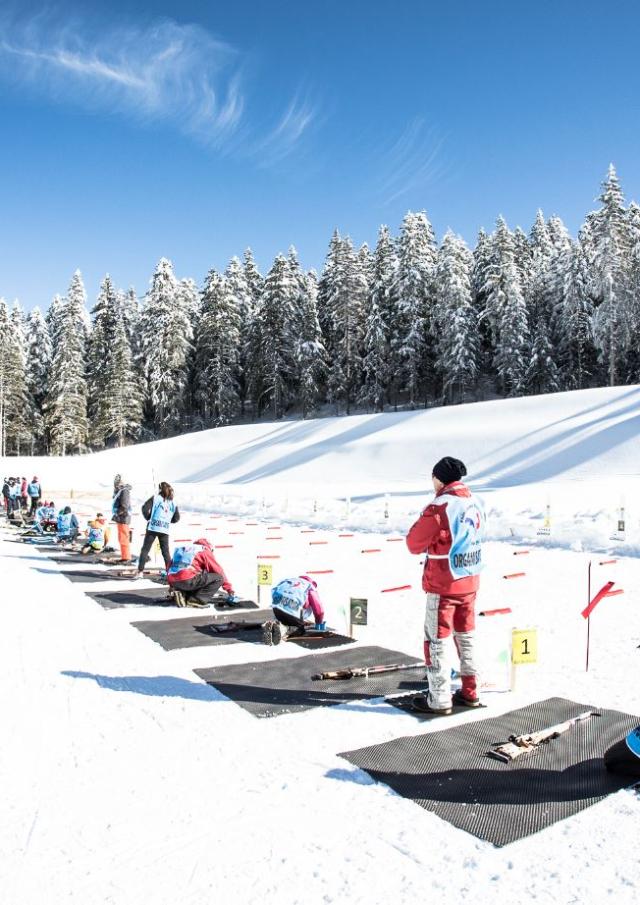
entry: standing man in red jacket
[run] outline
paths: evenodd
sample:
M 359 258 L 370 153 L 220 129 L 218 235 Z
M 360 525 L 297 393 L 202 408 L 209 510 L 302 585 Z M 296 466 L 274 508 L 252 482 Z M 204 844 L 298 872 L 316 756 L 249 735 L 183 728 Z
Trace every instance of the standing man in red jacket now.
M 453 702 L 472 707 L 478 706 L 477 673 L 474 656 L 475 602 L 482 566 L 482 543 L 485 525 L 483 505 L 460 480 L 467 474 L 465 464 L 452 457 L 445 457 L 435 464 L 432 474 L 435 497 L 409 531 L 406 540 L 409 551 L 414 554 L 426 554 L 422 582 L 426 594 L 425 633 L 424 649 L 429 687 L 427 694 L 417 695 L 412 702 L 415 710 L 442 716 L 452 714 L 452 698 L 450 684 L 450 670 L 446 654 L 447 640 L 452 634 L 460 661 L 462 688 L 453 694 Z

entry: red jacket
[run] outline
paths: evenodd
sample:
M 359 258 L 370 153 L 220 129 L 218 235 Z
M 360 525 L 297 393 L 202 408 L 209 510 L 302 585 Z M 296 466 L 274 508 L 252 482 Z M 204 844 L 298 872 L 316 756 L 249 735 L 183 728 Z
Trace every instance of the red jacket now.
M 426 553 L 435 556 L 445 556 L 450 552 L 452 540 L 447 513 L 447 502 L 438 503 L 438 497 L 446 494 L 462 497 L 472 497 L 470 490 L 462 482 L 453 482 L 443 487 L 436 495 L 435 501 L 427 506 L 407 534 L 406 541 L 409 551 L 414 554 Z M 454 579 L 450 571 L 448 559 L 432 559 L 428 556 L 425 563 L 422 581 L 423 589 L 427 592 L 443 595 L 463 595 L 476 591 L 479 586 L 479 574 L 462 578 Z
M 215 557 L 210 543 L 207 539 L 201 538 L 194 542 L 197 546 L 201 546 L 203 549 L 197 553 L 188 567 L 174 573 L 167 573 L 167 579 L 169 584 L 188 580 L 194 578 L 197 574 L 202 572 L 217 573 L 223 576 L 223 580 L 222 588 L 229 593 L 233 594 L 233 589 L 231 584 L 228 580 L 221 565 L 217 561 Z

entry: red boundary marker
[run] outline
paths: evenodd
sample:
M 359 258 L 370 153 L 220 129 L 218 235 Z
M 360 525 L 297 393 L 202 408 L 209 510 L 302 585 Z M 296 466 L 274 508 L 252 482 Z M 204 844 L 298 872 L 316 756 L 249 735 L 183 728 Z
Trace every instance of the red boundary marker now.
M 226 549 L 233 548 L 233 544 L 215 544 L 215 549 Z
M 259 560 L 266 559 L 281 559 L 280 555 L 258 555 L 256 558 Z
M 350 533 L 342 533 L 344 534 L 339 534 L 338 537 L 341 538 L 354 537 L 354 534 Z
M 528 555 L 530 554 L 530 550 L 524 550 L 520 551 L 513 551 L 513 555 L 515 556 L 524 555 Z
M 191 539 L 189 538 L 173 538 L 174 542 L 180 543 L 181 542 L 191 542 Z
M 312 575 L 329 574 L 333 574 L 335 570 L 331 569 L 327 569 L 329 570 L 308 570 L 303 574 Z
M 329 543 L 326 539 L 322 541 L 311 541 L 310 540 L 309 545 L 325 545 Z
M 271 536 L 271 537 L 264 538 L 265 543 L 266 542 L 273 541 L 279 541 L 283 540 L 283 537 L 275 537 Z
M 499 608 L 487 610 L 480 611 L 479 614 L 481 616 L 491 616 L 501 614 L 508 614 L 512 612 L 512 610 L 509 606 L 505 608 Z
M 230 530 L 229 535 L 244 535 L 245 532 L 243 531 L 231 531 Z
M 384 589 L 380 593 L 388 593 L 410 589 L 412 588 L 412 585 L 408 585 L 400 586 Z
M 282 530 L 282 526 L 269 526 L 268 525 L 267 530 Z
M 587 619 L 600 601 L 606 597 L 611 596 L 615 596 L 625 592 L 621 589 L 611 590 L 616 582 L 609 581 L 601 588 L 599 592 L 595 595 L 581 614 L 583 618 Z
M 361 552 L 362 554 L 383 552 L 380 548 L 372 548 L 368 549 L 362 549 Z
M 617 559 L 609 559 L 607 560 L 599 561 L 598 565 L 603 566 L 601 565 L 613 564 L 617 563 Z
M 388 538 L 387 537 L 386 542 L 401 542 L 405 539 L 403 538 Z
M 516 572 L 518 573 L 513 573 L 502 575 L 503 579 L 512 579 L 520 577 L 525 577 L 527 573 L 523 572 Z
M 245 523 L 245 526 L 258 526 L 259 523 L 255 522 L 251 522 L 249 523 Z
M 315 533 L 315 529 L 301 529 L 300 533 Z

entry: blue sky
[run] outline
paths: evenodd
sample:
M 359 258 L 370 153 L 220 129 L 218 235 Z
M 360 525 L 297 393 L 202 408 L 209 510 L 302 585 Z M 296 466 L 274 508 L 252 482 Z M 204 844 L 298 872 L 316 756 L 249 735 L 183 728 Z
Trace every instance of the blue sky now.
M 480 225 L 490 229 L 499 213 L 528 230 L 538 207 L 561 216 L 573 234 L 594 202 L 610 161 L 614 161 L 628 198 L 640 196 L 639 120 L 640 70 L 637 60 L 640 8 L 635 2 L 558 0 L 536 4 L 370 0 L 245 0 L 240 4 L 188 0 L 139 4 L 95 1 L 57 5 L 4 4 L 0 17 L 0 68 L 2 208 L 0 222 L 0 295 L 45 308 L 55 292 L 64 292 L 76 267 L 82 271 L 92 305 L 101 277 L 108 271 L 117 284 L 144 293 L 157 259 L 164 255 L 173 260 L 177 274 L 202 281 L 209 267 L 222 268 L 249 244 L 264 272 L 276 254 L 294 243 L 304 266 L 321 268 L 333 228 L 374 245 L 378 226 L 386 222 L 395 233 L 406 210 L 426 210 L 440 238 L 449 226 L 472 244 Z

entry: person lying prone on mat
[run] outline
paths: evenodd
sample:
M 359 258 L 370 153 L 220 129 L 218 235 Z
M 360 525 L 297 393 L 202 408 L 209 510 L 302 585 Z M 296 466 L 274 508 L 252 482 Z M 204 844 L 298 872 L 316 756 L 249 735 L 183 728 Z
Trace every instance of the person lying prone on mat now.
M 79 532 L 79 524 L 76 516 L 72 512 L 70 506 L 66 506 L 58 515 L 57 520 L 57 538 L 58 542 L 69 542 L 73 543 L 77 537 Z
M 238 599 L 222 567 L 215 558 L 212 546 L 206 538 L 199 538 L 192 544 L 177 547 L 174 551 L 167 574 L 167 580 L 179 606 L 205 606 L 213 603 L 220 588 L 227 593 L 222 602 L 233 603 Z
M 91 552 L 101 552 L 107 545 L 109 538 L 109 530 L 106 519 L 102 513 L 97 513 L 95 519 L 89 520 L 87 538 L 81 550 L 82 554 L 88 554 Z
M 317 590 L 317 583 L 306 575 L 295 578 L 281 580 L 272 590 L 272 605 L 275 618 L 283 625 L 300 629 L 310 628 L 314 627 L 322 631 L 326 630 L 324 608 Z

